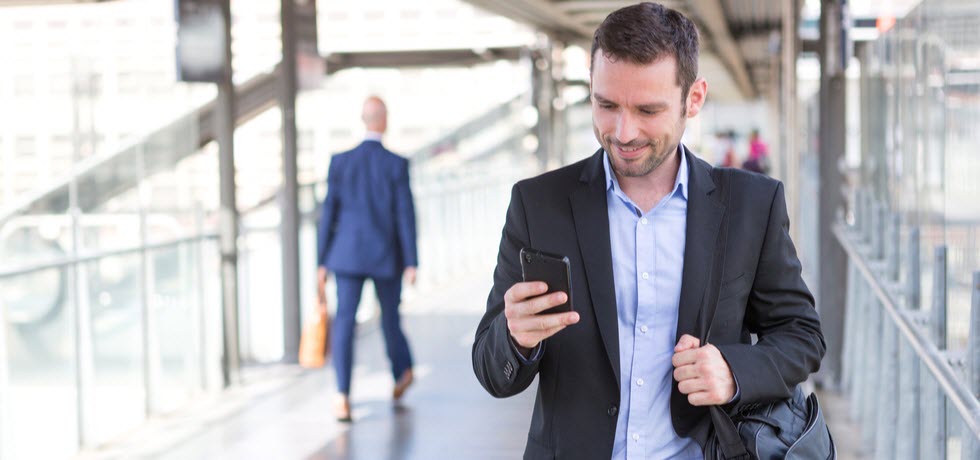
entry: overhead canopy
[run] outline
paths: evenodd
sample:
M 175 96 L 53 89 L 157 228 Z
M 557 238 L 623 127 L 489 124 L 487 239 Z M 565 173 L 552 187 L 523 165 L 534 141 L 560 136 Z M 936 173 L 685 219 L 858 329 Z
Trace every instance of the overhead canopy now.
M 771 44 L 772 34 L 780 29 L 784 0 L 667 0 L 659 3 L 688 15 L 698 26 L 702 36 L 701 73 L 708 81 L 714 95 L 730 100 L 753 99 L 767 92 L 770 86 Z M 611 0 L 464 0 L 488 11 L 528 25 L 548 34 L 557 40 L 589 47 L 594 30 L 609 13 L 619 8 L 637 3 L 636 1 Z

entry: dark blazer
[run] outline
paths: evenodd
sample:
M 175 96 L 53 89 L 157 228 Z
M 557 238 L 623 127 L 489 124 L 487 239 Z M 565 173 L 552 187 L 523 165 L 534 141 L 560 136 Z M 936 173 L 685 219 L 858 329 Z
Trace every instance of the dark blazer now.
M 397 277 L 406 266 L 417 266 L 416 227 L 414 207 L 409 182 L 409 169 L 407 160 L 385 149 L 379 141 L 366 140 L 352 150 L 333 156 L 329 167 L 327 196 L 323 203 L 318 229 L 318 265 L 327 267 L 330 271 L 341 274 L 386 278 Z
M 478 326 L 473 350 L 473 369 L 484 388 L 494 397 L 507 397 L 525 390 L 537 374 L 539 383 L 524 459 L 593 459 L 611 457 L 620 401 L 620 372 L 617 315 L 602 155 L 601 149 L 590 158 L 514 185 L 486 313 Z M 812 297 L 801 278 L 801 267 L 788 233 L 788 220 L 782 184 L 765 176 L 732 169 L 715 168 L 683 149 L 689 165 L 689 191 L 685 248 L 676 341 L 684 333 L 699 337 L 698 310 L 713 302 L 718 302 L 709 341 L 721 351 L 737 380 L 741 398 L 728 409 L 790 396 L 793 387 L 818 369 L 825 347 Z M 540 361 L 524 365 L 512 346 L 504 315 L 504 292 L 522 279 L 518 253 L 523 246 L 568 256 L 571 263 L 573 308 L 580 314 L 580 321 L 546 340 Z M 691 406 L 674 381 L 671 397 L 671 414 L 675 432 L 702 442 L 707 429 L 707 408 Z M 758 334 L 758 344 L 751 345 L 750 333 Z

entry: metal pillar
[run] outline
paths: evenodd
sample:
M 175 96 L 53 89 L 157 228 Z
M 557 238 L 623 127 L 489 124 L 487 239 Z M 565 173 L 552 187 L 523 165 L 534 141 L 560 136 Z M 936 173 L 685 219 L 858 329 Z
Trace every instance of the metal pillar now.
M 230 0 L 221 1 L 223 35 L 223 69 L 221 80 L 218 84 L 218 95 L 215 113 L 216 137 L 219 148 L 220 205 L 218 226 L 219 234 L 219 247 L 221 259 L 221 283 L 223 318 L 223 349 L 222 368 L 223 382 L 226 387 L 239 382 L 240 359 L 238 312 L 237 243 L 239 218 L 236 200 L 234 153 L 233 147 L 235 98 L 234 88 L 232 80 L 231 23 Z
M 565 44 L 561 42 L 553 42 L 550 50 L 551 60 L 551 67 L 550 78 L 553 91 L 552 98 L 550 102 L 552 109 L 552 131 L 551 156 L 558 165 L 567 165 L 567 146 L 568 128 L 566 103 L 563 97 L 565 63 L 563 54 L 565 49 Z
M 540 165 L 546 170 L 558 165 L 553 154 L 553 145 L 554 131 L 552 123 L 554 119 L 555 112 L 553 103 L 555 91 L 554 79 L 552 77 L 552 40 L 545 38 L 537 49 L 531 53 L 532 65 L 532 102 L 537 112 L 537 123 L 535 131 L 538 140 L 537 155 Z
M 837 386 L 841 373 L 841 358 L 843 342 L 844 298 L 846 279 L 846 254 L 834 237 L 832 230 L 838 211 L 845 206 L 841 192 L 842 176 L 838 166 L 846 148 L 845 109 L 846 79 L 841 57 L 842 25 L 840 20 L 841 0 L 823 0 L 821 10 L 820 62 L 821 66 L 819 152 L 819 175 L 820 199 L 818 219 L 819 231 L 819 251 L 820 257 L 818 301 L 823 332 L 828 346 L 820 381 L 825 385 Z
M 797 146 L 798 140 L 797 110 L 796 64 L 799 47 L 798 27 L 799 15 L 799 2 L 792 0 L 782 2 L 782 19 L 780 61 L 780 120 L 782 124 L 779 131 L 781 138 L 779 156 L 779 163 L 786 185 L 788 214 L 791 222 L 799 223 L 800 152 Z M 799 234 L 800 224 L 791 225 L 791 236 L 794 241 L 800 241 Z
M 974 395 L 980 394 L 980 271 L 974 271 L 972 278 L 970 320 L 968 346 L 969 386 Z M 980 442 L 976 433 L 971 432 L 968 427 L 964 427 L 964 436 L 963 459 L 974 459 L 980 457 Z
M 283 144 L 282 159 L 283 184 L 280 196 L 281 225 L 283 314 L 284 339 L 284 351 L 283 362 L 297 363 L 301 330 L 300 320 L 299 243 L 299 223 L 297 171 L 297 131 L 295 117 L 297 86 L 296 32 L 294 26 L 294 0 L 281 0 L 282 49 L 280 99 Z

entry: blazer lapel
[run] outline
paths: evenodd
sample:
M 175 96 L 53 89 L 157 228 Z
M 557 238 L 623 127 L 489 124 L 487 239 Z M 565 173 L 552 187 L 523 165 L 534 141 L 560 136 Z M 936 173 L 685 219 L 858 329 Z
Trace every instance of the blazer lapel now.
M 710 166 L 699 160 L 685 148 L 685 154 L 689 165 L 688 202 L 685 249 L 675 344 L 684 333 L 698 337 L 702 331 L 697 330 L 698 313 L 702 310 L 709 281 L 709 274 L 713 271 L 716 252 L 716 246 L 723 235 L 719 232 L 726 208 L 713 193 L 716 187 L 711 175 Z M 716 285 L 720 280 L 712 280 Z
M 602 160 L 604 152 L 600 149 L 586 165 L 580 178 L 582 185 L 569 196 L 573 214 L 573 219 L 585 270 L 594 311 L 601 337 L 618 384 L 620 380 L 619 346 L 618 335 L 618 318 L 615 294 L 606 193 L 606 183 Z

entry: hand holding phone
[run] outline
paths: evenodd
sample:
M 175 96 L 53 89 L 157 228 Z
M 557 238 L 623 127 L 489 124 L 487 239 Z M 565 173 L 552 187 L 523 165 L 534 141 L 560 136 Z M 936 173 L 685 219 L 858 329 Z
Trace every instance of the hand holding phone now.
M 528 250 L 521 250 L 521 262 L 526 281 L 514 284 L 504 295 L 505 307 L 505 315 L 509 332 L 514 341 L 525 355 L 543 340 L 555 334 L 569 325 L 577 323 L 580 319 L 579 314 L 571 310 L 569 266 L 567 258 L 560 257 L 547 263 L 541 263 L 530 270 L 524 269 L 542 261 Z M 565 280 L 552 283 L 536 279 L 550 271 L 553 276 L 555 269 L 554 260 L 561 261 L 557 266 L 565 272 L 558 277 Z M 556 313 L 547 313 L 556 307 L 562 308 Z

